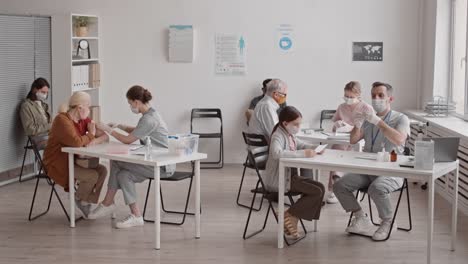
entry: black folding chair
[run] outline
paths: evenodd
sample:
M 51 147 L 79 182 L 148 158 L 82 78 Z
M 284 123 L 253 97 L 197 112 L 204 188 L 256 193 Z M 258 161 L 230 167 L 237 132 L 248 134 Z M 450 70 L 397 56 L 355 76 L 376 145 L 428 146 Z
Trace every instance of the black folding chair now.
M 323 129 L 323 121 L 326 120 L 331 120 L 335 114 L 336 112 L 336 110 L 323 110 L 321 111 L 320 120 L 320 129 Z
M 395 191 L 396 192 L 400 191 L 399 192 L 399 196 L 397 204 L 395 208 L 394 214 L 392 220 L 390 231 L 387 236 L 383 241 L 384 241 L 388 240 L 391 234 L 392 230 L 398 211 L 402 195 L 405 190 L 406 190 L 407 204 L 408 209 L 409 227 L 407 228 L 398 227 L 398 230 L 402 230 L 408 232 L 412 230 L 412 221 L 410 201 L 409 192 L 409 188 L 407 179 L 405 177 L 403 184 L 401 188 Z M 371 221 L 375 226 L 380 226 L 380 224 L 374 221 L 373 216 L 372 208 L 371 199 L 369 195 L 367 195 L 368 199 L 369 206 L 369 210 Z M 367 193 L 367 189 L 361 189 L 356 192 L 356 199 L 357 199 L 360 192 L 365 194 Z M 353 212 L 352 212 L 349 217 L 348 226 L 352 223 L 351 222 L 353 216 Z M 369 237 L 373 237 L 372 236 L 361 234 L 355 234 L 358 235 Z M 364 195 L 361 200 L 361 202 L 364 198 Z
M 30 141 L 31 147 L 37 160 L 39 167 L 37 176 L 35 175 L 36 179 L 36 183 L 32 200 L 28 220 L 32 221 L 44 215 L 49 211 L 52 199 L 54 193 L 56 197 L 61 206 L 61 207 L 67 218 L 70 222 L 70 218 L 55 188 L 55 182 L 48 176 L 47 171 L 43 163 L 40 153 L 41 150 L 45 149 L 47 143 L 47 139 L 48 135 L 44 134 L 36 136 L 29 137 Z M 51 188 L 47 208 L 45 211 L 34 216 L 32 216 L 34 206 L 36 198 L 38 186 L 41 179 L 45 179 L 48 184 Z
M 252 199 L 250 208 L 245 227 L 243 235 L 243 239 L 245 240 L 254 236 L 260 233 L 265 229 L 269 216 L 270 211 L 272 211 L 275 218 L 278 223 L 278 217 L 273 207 L 273 203 L 279 194 L 276 192 L 271 192 L 265 189 L 263 181 L 259 171 L 257 163 L 267 160 L 268 156 L 268 149 L 263 148 L 254 152 L 250 149 L 248 149 L 248 159 L 255 169 L 257 174 L 258 179 Z M 250 234 L 247 234 L 249 222 L 250 222 L 251 216 L 257 193 L 262 194 L 263 198 L 267 199 L 268 203 L 268 207 L 264 222 L 262 228 Z M 307 231 L 303 222 L 302 219 L 299 219 L 303 229 L 304 233 L 300 238 L 291 240 L 285 235 L 284 238 L 285 241 L 288 246 L 292 245 L 305 238 L 307 234 Z M 300 193 L 292 192 L 289 191 L 283 194 L 288 197 L 291 205 L 294 205 L 294 201 L 293 197 L 301 195 Z M 246 141 L 254 140 L 254 141 L 258 139 L 258 135 L 252 134 L 242 133 Z
M 19 178 L 19 182 L 22 182 L 30 180 L 34 178 L 34 177 L 29 178 L 25 180 L 22 179 L 24 169 L 26 158 L 28 151 L 33 151 L 34 156 L 35 157 L 35 156 L 34 152 L 32 148 L 31 141 L 31 136 L 28 136 L 28 138 L 26 144 L 23 148 L 24 148 L 24 152 L 22 164 L 20 173 Z M 37 159 L 35 158 L 34 161 L 36 163 L 37 163 Z
M 194 213 L 187 212 L 189 203 L 194 173 L 194 167 L 192 163 L 192 172 L 180 172 L 176 171 L 173 175 L 167 178 L 161 178 L 160 181 L 168 181 L 175 182 L 187 179 L 190 179 L 185 205 L 184 211 L 173 211 L 165 209 L 163 197 L 162 188 L 160 188 L 161 205 L 162 209 L 165 213 L 178 214 L 183 215 L 182 220 L 178 222 L 161 221 L 162 224 L 179 225 L 185 224 L 184 223 L 187 215 L 194 215 Z M 154 223 L 154 220 L 150 220 L 145 218 L 148 199 L 149 197 L 153 179 L 149 179 L 143 212 L 143 218 L 145 222 L 150 222 Z
M 248 149 L 265 150 L 268 152 L 268 143 L 266 139 L 263 135 L 255 134 L 247 134 L 243 133 L 243 137 Z M 258 170 L 264 171 L 266 164 L 267 159 L 257 162 L 258 171 L 256 170 L 254 165 L 250 162 L 247 156 L 245 161 L 243 165 L 244 166 L 240 184 L 238 192 L 237 197 L 236 203 L 240 206 L 250 209 L 251 206 L 243 204 L 239 202 L 241 192 L 246 171 L 247 168 L 254 170 L 259 174 Z M 260 211 L 262 207 L 263 201 L 263 196 L 260 201 L 260 205 L 256 208 L 251 209 L 255 211 Z M 251 192 L 255 192 L 255 189 L 252 189 Z M 261 175 L 256 175 L 259 177 Z
M 199 138 L 214 139 L 219 139 L 220 144 L 219 147 L 219 156 L 217 161 L 213 161 L 201 162 L 202 166 L 204 164 L 209 166 L 202 167 L 202 169 L 212 169 L 223 168 L 224 164 L 224 155 L 223 132 L 223 124 L 221 110 L 216 108 L 194 108 L 191 112 L 191 116 L 190 129 L 191 133 L 199 135 Z M 215 131 L 211 133 L 201 132 L 195 132 L 193 128 L 193 124 L 196 119 L 219 119 L 220 125 L 219 130 Z

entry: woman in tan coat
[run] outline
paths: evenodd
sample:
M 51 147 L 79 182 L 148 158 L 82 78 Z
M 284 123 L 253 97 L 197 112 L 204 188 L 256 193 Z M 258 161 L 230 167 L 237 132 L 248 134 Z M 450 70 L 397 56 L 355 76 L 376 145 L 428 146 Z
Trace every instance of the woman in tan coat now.
M 20 111 L 20 117 L 26 136 L 33 136 L 49 132 L 50 126 L 50 119 L 49 107 L 46 101 L 48 94 L 50 86 L 46 79 L 42 78 L 38 78 L 32 83 L 31 88 L 26 98 L 21 104 Z
M 69 99 L 68 107 L 65 107 L 65 112 L 60 112 L 54 119 L 49 134 L 48 143 L 44 153 L 44 163 L 48 174 L 53 180 L 67 191 L 71 188 L 68 179 L 68 154 L 61 151 L 61 147 L 83 147 L 92 144 L 96 144 L 108 140 L 108 136 L 104 132 L 96 130 L 95 123 L 89 120 L 88 116 L 90 112 L 90 95 L 84 92 L 75 92 Z M 102 165 L 98 164 L 96 167 L 90 168 L 75 166 L 75 177 L 78 181 L 78 187 L 76 191 L 75 201 L 77 206 L 86 218 L 90 210 L 91 203 L 97 203 L 107 172 L 106 168 Z

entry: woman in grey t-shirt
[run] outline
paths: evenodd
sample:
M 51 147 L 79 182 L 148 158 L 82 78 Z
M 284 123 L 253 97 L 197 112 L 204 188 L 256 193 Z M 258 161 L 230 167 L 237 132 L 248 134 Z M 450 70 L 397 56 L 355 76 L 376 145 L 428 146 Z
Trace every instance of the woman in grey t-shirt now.
M 88 219 L 95 219 L 111 214 L 115 210 L 114 197 L 118 190 L 122 190 L 125 202 L 130 208 L 131 213 L 124 219 L 116 223 L 116 228 L 127 228 L 135 226 L 142 226 L 144 223 L 142 215 L 137 204 L 137 196 L 135 184 L 154 177 L 154 166 L 142 165 L 119 161 L 111 161 L 108 188 L 105 199 L 89 214 Z M 153 144 L 158 147 L 167 148 L 168 146 L 167 138 L 168 132 L 167 126 L 159 114 L 149 103 L 152 98 L 151 93 L 146 89 L 140 86 L 133 86 L 128 91 L 126 95 L 131 111 L 136 114 L 142 114 L 136 127 L 119 124 L 98 124 L 98 128 L 102 129 L 122 143 L 129 144 L 138 140 L 142 141 L 149 136 Z M 167 166 L 161 168 L 161 177 L 169 177 L 175 172 L 175 166 Z M 112 129 L 116 127 L 128 133 L 127 136 Z

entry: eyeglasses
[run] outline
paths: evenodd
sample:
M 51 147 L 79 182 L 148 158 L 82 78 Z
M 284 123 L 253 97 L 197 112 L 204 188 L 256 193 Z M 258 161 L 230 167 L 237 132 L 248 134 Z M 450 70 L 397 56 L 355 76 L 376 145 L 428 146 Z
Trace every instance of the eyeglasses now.
M 287 95 L 287 94 L 280 92 L 276 92 L 283 97 L 286 97 Z

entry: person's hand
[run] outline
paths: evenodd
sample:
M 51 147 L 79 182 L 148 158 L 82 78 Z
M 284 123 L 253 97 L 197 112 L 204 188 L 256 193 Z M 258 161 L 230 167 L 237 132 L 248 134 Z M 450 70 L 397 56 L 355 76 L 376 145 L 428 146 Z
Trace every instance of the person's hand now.
M 375 111 L 373 111 L 369 113 L 365 113 L 365 118 L 368 122 L 373 124 L 376 125 L 378 124 L 381 119 L 381 118 L 376 115 Z
M 119 126 L 119 124 L 114 122 L 111 122 L 107 124 L 108 126 L 114 129 L 114 128 L 118 128 Z
M 96 123 L 94 121 L 90 121 L 92 122 L 88 123 L 87 128 L 89 133 L 91 133 L 93 135 L 97 134 L 96 133 Z
M 346 125 L 347 125 L 343 120 L 339 120 L 334 123 L 334 127 L 337 129 L 342 127 Z
M 314 157 L 317 153 L 312 149 L 306 149 L 304 150 L 305 156 L 305 157 L 309 158 Z
M 95 139 L 92 140 L 92 141 L 87 144 L 89 145 L 86 145 L 87 147 L 92 146 L 97 144 L 97 140 Z
M 113 129 L 112 127 L 108 125 L 101 122 L 100 122 L 97 124 L 97 128 L 105 132 L 110 134 L 111 132 L 112 134 Z
M 340 127 L 335 130 L 335 132 L 340 133 L 347 133 L 351 132 L 354 127 L 355 126 L 345 123 L 344 122 L 344 126 Z

